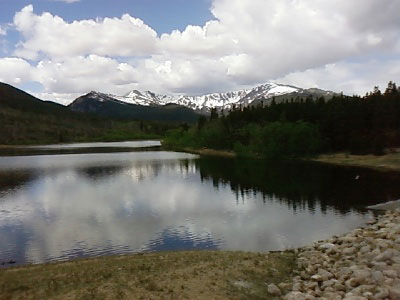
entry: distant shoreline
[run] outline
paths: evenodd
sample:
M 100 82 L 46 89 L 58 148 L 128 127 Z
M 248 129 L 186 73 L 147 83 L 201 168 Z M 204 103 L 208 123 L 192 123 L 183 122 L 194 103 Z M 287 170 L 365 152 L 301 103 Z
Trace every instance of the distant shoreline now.
M 400 171 L 400 152 L 394 152 L 379 156 L 368 154 L 370 155 L 353 155 L 344 153 L 322 154 L 312 158 L 299 159 L 301 160 L 336 165 L 340 166 L 359 167 L 372 169 L 380 171 Z M 171 148 L 163 146 L 167 149 L 186 152 L 200 155 L 231 158 L 235 158 L 239 156 L 235 152 L 226 150 L 218 150 L 207 148 L 202 148 L 198 149 L 186 147 L 184 148 Z M 258 159 L 257 157 L 253 157 L 251 158 Z
M 371 155 L 353 155 L 344 153 L 324 154 L 310 160 L 317 162 L 337 165 L 342 166 L 347 166 L 368 168 L 380 171 L 400 171 L 400 152 L 396 152 L 379 156 Z
M 78 144 L 95 143 L 109 143 L 126 142 L 149 141 L 161 141 L 163 137 L 159 136 L 149 136 L 149 138 L 144 137 L 140 137 L 136 138 L 135 137 L 128 139 L 110 139 L 112 140 L 104 139 L 88 139 L 64 142 L 58 142 L 60 143 L 50 141 L 46 143 L 36 143 L 16 144 L 0 144 L 0 149 L 20 148 L 27 147 L 37 146 L 58 145 Z
M 344 153 L 322 154 L 313 158 L 299 159 L 301 160 L 341 166 L 356 167 L 367 168 L 382 171 L 393 171 L 397 172 L 400 171 L 400 151 L 379 156 L 371 155 L 353 155 Z M 235 158 L 239 156 L 235 152 L 226 150 L 218 150 L 207 148 L 202 148 L 198 149 L 185 147 L 185 148 L 171 148 L 163 146 L 167 149 L 186 152 L 200 155 L 230 158 Z M 257 157 L 253 157 L 251 158 L 257 159 Z
M 340 166 L 359 167 L 372 169 L 380 171 L 400 171 L 400 152 L 393 152 L 381 156 L 369 155 L 355 155 L 343 153 L 322 154 L 311 159 L 307 158 L 303 160 L 336 165 Z M 66 143 L 60 143 L 59 145 L 75 143 L 119 142 L 136 141 L 147 140 L 145 141 L 156 140 L 161 140 L 161 147 L 166 150 L 185 152 L 199 155 L 231 158 L 235 158 L 239 156 L 234 151 L 224 150 L 219 150 L 207 148 L 194 148 L 186 147 L 182 148 L 176 147 L 170 147 L 163 144 L 161 138 L 137 139 L 133 138 L 133 139 L 121 141 L 82 141 Z M 47 144 L 35 144 L 13 145 L 8 145 L 0 144 L 0 149 L 10 150 L 10 149 L 45 145 Z M 256 159 L 258 157 L 252 157 Z
M 206 148 L 197 149 L 189 148 L 183 148 L 183 149 L 184 152 L 188 152 L 194 154 L 209 156 L 223 157 L 228 158 L 233 158 L 237 157 L 236 153 L 232 152 L 234 151 L 221 150 L 217 150 Z

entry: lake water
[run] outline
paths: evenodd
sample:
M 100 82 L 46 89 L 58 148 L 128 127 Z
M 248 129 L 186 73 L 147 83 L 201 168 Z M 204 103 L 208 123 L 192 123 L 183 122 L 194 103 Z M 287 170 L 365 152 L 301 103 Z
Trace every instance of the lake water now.
M 136 142 L 132 144 L 102 144 L 103 153 L 80 153 L 77 145 L 70 145 L 41 147 L 42 153 L 35 149 L 34 155 L 0 156 L 0 264 L 7 266 L 11 260 L 19 264 L 65 260 L 80 257 L 153 251 L 207 249 L 264 251 L 285 249 L 300 246 L 346 232 L 363 224 L 372 217 L 365 206 L 400 198 L 400 176 L 393 173 L 380 173 L 368 170 L 336 167 L 317 164 L 303 163 L 272 164 L 262 161 L 252 161 L 216 158 L 204 158 L 186 153 L 168 152 L 147 147 L 158 145 Z M 76 149 L 78 153 L 62 153 L 64 147 Z M 90 152 L 90 145 L 84 144 L 86 152 Z M 118 147 L 124 152 L 115 152 Z

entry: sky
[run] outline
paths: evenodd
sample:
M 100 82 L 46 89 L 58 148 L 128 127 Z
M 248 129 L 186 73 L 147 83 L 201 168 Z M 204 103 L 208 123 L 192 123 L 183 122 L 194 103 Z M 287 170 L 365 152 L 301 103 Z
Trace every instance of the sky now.
M 0 0 L 0 81 L 14 85 L 42 99 L 51 100 L 64 104 L 72 102 L 75 98 L 92 90 L 120 95 L 125 94 L 134 89 L 151 91 L 162 94 L 181 94 L 194 95 L 243 89 L 272 81 L 306 88 L 315 87 L 342 93 L 363 95 L 377 85 L 384 89 L 389 80 L 400 82 L 400 0 L 340 0 L 330 1 L 308 0 L 104 0 Z

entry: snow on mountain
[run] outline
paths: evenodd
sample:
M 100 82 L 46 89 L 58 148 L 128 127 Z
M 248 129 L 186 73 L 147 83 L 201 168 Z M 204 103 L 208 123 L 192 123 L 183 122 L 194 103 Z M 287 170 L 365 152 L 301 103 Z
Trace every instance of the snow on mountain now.
M 171 103 L 188 107 L 197 110 L 208 112 L 211 108 L 224 109 L 230 109 L 234 106 L 244 105 L 245 106 L 251 104 L 253 101 L 261 98 L 266 99 L 288 94 L 299 94 L 308 90 L 306 90 L 292 86 L 274 83 L 267 83 L 251 89 L 222 93 L 215 93 L 198 96 L 172 95 L 162 95 L 147 91 L 143 92 L 136 90 L 134 90 L 122 96 L 118 96 L 93 92 L 92 93 L 99 96 L 99 100 L 102 101 L 107 98 L 112 98 L 125 103 L 147 106 L 154 105 L 165 105 Z

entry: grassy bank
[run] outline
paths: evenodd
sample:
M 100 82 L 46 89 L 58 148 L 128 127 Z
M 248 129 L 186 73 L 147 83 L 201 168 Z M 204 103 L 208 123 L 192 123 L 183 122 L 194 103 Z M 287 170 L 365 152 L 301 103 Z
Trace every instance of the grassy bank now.
M 267 284 L 272 283 L 290 282 L 295 264 L 295 257 L 292 252 L 274 253 L 260 253 L 209 251 L 193 251 L 191 252 L 171 252 L 124 256 L 105 257 L 60 263 L 0 269 L 0 299 L 155 299 L 275 299 L 267 293 Z
M 345 153 L 323 154 L 313 158 L 304 158 L 307 160 L 323 163 L 345 166 L 363 167 L 383 171 L 400 171 L 400 152 L 399 152 L 382 155 L 353 155 Z M 165 147 L 168 149 L 178 151 L 182 151 L 201 155 L 233 158 L 240 156 L 233 151 L 209 149 L 210 148 L 177 148 Z M 260 159 L 260 157 L 256 155 L 248 155 L 247 158 Z
M 184 148 L 178 147 L 172 147 L 166 146 L 162 143 L 163 149 L 167 150 L 180 152 L 184 152 L 201 155 L 210 156 L 225 157 L 232 158 L 237 157 L 236 153 L 232 151 L 224 150 L 218 150 L 206 148 L 198 148 L 182 147 Z
M 199 149 L 188 148 L 184 148 L 184 151 L 196 154 L 203 155 L 211 156 L 228 157 L 232 157 L 230 158 L 236 157 L 236 154 L 235 153 L 231 151 L 217 150 L 205 148 Z
M 336 153 L 334 154 L 327 154 L 321 155 L 313 159 L 313 161 L 338 165 L 351 166 L 372 168 L 377 170 L 388 171 L 400 171 L 400 153 L 392 153 L 379 156 L 371 155 L 352 155 L 344 153 Z

